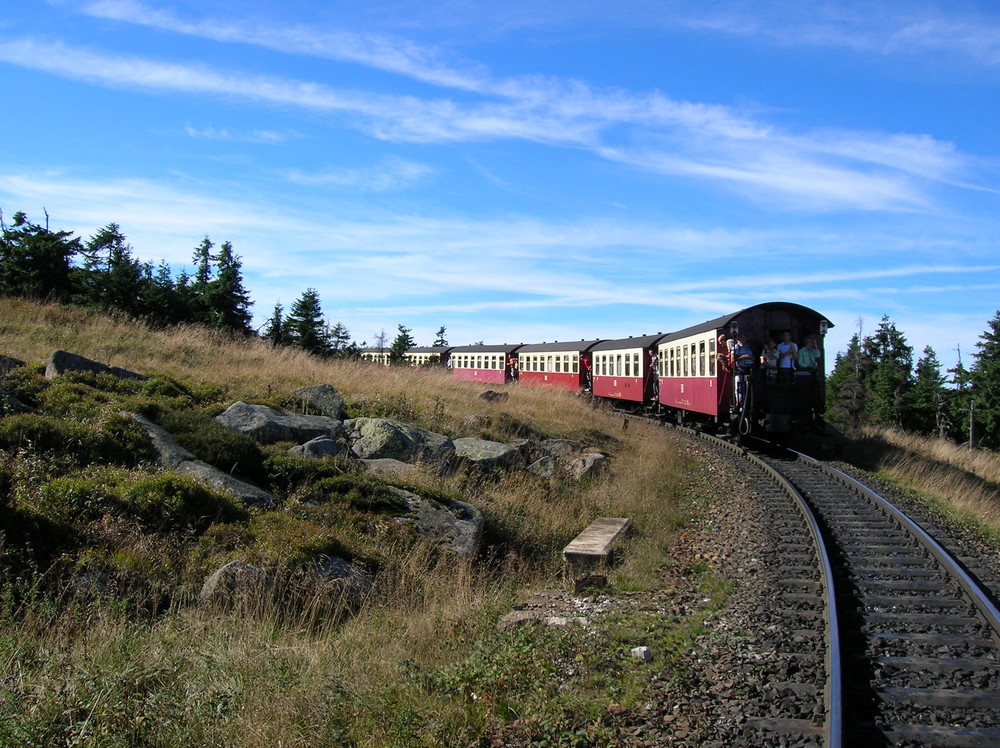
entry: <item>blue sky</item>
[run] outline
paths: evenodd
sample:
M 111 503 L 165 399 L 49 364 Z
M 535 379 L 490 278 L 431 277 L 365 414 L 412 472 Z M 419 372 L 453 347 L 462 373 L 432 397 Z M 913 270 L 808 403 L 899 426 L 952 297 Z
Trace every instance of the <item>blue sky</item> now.
M 86 238 L 108 222 L 118 223 L 140 258 L 184 270 L 203 237 L 234 243 L 259 325 L 279 302 L 287 309 L 308 287 L 318 290 L 328 320 L 345 324 L 358 343 L 405 325 L 424 346 L 444 324 L 451 344 L 614 338 L 678 329 L 766 300 L 788 300 L 814 307 L 834 321 L 827 352 L 843 351 L 853 331 L 869 334 L 887 314 L 919 353 L 932 344 L 945 367 L 954 365 L 958 345 L 968 366 L 979 336 L 1000 306 L 1000 7 L 990 2 L 818 2 L 507 0 L 503 2 L 127 0 L 37 0 L 9 4 L 0 18 L 0 82 L 5 95 L 0 127 L 0 205 L 7 219 L 17 210 Z

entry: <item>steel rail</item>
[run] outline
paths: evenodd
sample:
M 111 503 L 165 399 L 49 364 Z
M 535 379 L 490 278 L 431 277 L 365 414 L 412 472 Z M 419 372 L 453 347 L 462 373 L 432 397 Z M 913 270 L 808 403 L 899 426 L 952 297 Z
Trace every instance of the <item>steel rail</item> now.
M 922 527 L 892 503 L 852 477 L 808 455 L 790 450 L 801 461 L 810 464 L 831 475 L 868 498 L 884 510 L 916 538 L 934 557 L 968 595 L 974 605 L 998 637 L 1000 637 L 1000 611 L 976 580 L 956 558 Z
M 814 512 L 794 485 L 772 467 L 745 448 L 714 436 L 692 431 L 704 440 L 716 445 L 724 447 L 741 456 L 763 470 L 783 489 L 800 511 L 809 529 L 818 560 L 825 606 L 826 635 L 826 655 L 825 662 L 827 679 L 825 688 L 826 712 L 826 722 L 824 726 L 824 745 L 828 748 L 841 748 L 843 737 L 843 673 L 840 642 L 840 630 L 831 561 Z

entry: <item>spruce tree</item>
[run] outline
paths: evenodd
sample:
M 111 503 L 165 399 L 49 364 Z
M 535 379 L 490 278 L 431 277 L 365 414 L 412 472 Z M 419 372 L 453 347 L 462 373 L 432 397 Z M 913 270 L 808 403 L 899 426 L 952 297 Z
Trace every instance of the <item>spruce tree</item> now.
M 1000 447 L 1000 311 L 989 321 L 989 328 L 980 335 L 974 364 L 970 372 L 970 378 L 975 409 L 976 439 L 979 444 L 992 448 Z
M 443 325 L 437 330 L 435 339 L 431 346 L 435 347 L 447 347 L 448 343 L 446 337 L 446 327 Z
M 343 323 L 337 322 L 328 328 L 328 338 L 330 342 L 331 351 L 335 356 L 342 357 L 349 357 L 351 352 L 351 348 L 350 344 L 351 338 L 349 330 Z
M 7 296 L 21 296 L 37 298 L 50 298 L 60 301 L 68 300 L 74 290 L 71 278 L 71 260 L 83 251 L 80 239 L 72 237 L 72 232 L 49 230 L 47 213 L 45 227 L 30 221 L 24 212 L 14 213 L 12 226 L 5 225 L 0 217 L 0 294 Z
M 837 354 L 832 372 L 827 379 L 827 420 L 855 429 L 862 425 L 870 397 L 864 383 L 864 377 L 867 372 L 867 361 L 862 348 L 859 334 L 854 334 L 845 353 Z
M 948 404 L 948 418 L 954 429 L 953 438 L 960 443 L 968 442 L 970 435 L 970 417 L 973 394 L 970 373 L 963 364 L 960 345 L 957 349 L 958 359 L 956 365 L 948 371 L 951 388 Z
M 272 347 L 282 345 L 286 342 L 285 337 L 285 333 L 286 323 L 284 317 L 284 311 L 280 302 L 275 304 L 271 316 L 265 324 L 262 334 L 263 338 L 271 343 Z
M 227 241 L 221 245 L 219 253 L 210 258 L 216 264 L 216 276 L 207 282 L 204 291 L 204 300 L 211 326 L 239 334 L 250 334 L 252 317 L 249 308 L 253 304 L 243 286 L 241 259 L 235 254 L 231 243 Z
M 398 326 L 398 333 L 389 350 L 389 361 L 390 365 L 405 365 L 406 362 L 405 353 L 416 344 L 411 335 L 411 330 L 400 323 Z
M 330 351 L 330 344 L 327 334 L 318 293 L 315 289 L 309 288 L 293 303 L 286 321 L 286 329 L 290 343 L 316 355 L 327 355 Z
M 143 264 L 132 255 L 132 249 L 116 223 L 110 223 L 103 227 L 88 240 L 83 251 L 84 263 L 78 274 L 78 300 L 88 306 L 117 310 L 136 317 L 145 316 L 148 300 L 151 291 L 149 274 Z
M 942 437 L 946 436 L 950 423 L 947 414 L 947 397 L 946 380 L 941 371 L 941 365 L 932 346 L 926 346 L 921 357 L 916 364 L 913 388 L 911 394 L 911 412 L 910 427 L 924 434 L 937 434 Z
M 212 251 L 214 244 L 206 235 L 201 243 L 195 248 L 192 258 L 195 269 L 194 274 L 189 279 L 189 284 L 185 285 L 190 291 L 186 299 L 189 304 L 189 316 L 188 321 L 209 325 L 213 323 L 212 314 L 208 303 L 209 283 L 212 278 Z
M 910 419 L 910 397 L 913 384 L 912 374 L 913 360 L 912 348 L 907 343 L 904 335 L 900 333 L 887 316 L 883 316 L 879 326 L 874 334 L 865 339 L 863 348 L 871 363 L 871 370 L 863 380 L 871 396 L 868 412 L 874 424 L 907 426 Z

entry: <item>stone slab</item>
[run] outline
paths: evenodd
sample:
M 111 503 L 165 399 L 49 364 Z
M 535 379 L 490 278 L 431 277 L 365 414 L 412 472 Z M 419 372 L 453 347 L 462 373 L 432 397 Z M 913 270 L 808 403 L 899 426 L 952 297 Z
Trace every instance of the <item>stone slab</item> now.
M 607 563 L 614 544 L 631 529 L 631 521 L 626 518 L 597 518 L 582 532 L 563 549 L 563 559 L 569 565 L 574 578 L 597 568 L 603 568 Z

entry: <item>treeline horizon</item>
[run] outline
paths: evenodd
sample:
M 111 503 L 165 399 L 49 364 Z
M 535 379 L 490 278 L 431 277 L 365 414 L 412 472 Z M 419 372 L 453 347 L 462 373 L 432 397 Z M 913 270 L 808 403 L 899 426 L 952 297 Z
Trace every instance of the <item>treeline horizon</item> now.
M 15 212 L 9 225 L 0 210 L 0 295 L 78 305 L 127 316 L 157 328 L 191 323 L 238 336 L 258 336 L 276 345 L 294 346 L 323 357 L 359 358 L 367 343 L 353 341 L 349 329 L 340 322 L 330 324 L 324 316 L 318 291 L 308 287 L 286 311 L 280 301 L 260 329 L 254 329 L 250 309 L 254 304 L 243 283 L 242 260 L 228 240 L 217 247 L 207 235 L 192 252 L 193 273 L 182 267 L 176 275 L 164 259 L 158 264 L 138 259 L 118 224 L 109 223 L 84 242 L 71 231 L 50 229 L 47 211 L 44 225 L 30 220 L 24 211 Z M 374 344 L 389 351 L 392 363 L 403 363 L 405 350 L 415 345 L 408 328 L 400 324 L 397 336 L 389 346 L 383 330 Z M 434 345 L 447 345 L 444 326 L 440 327 Z
M 277 346 L 294 346 L 323 357 L 359 358 L 368 344 L 354 342 L 345 324 L 326 322 L 317 290 L 309 287 L 287 310 L 278 302 L 260 330 L 253 329 L 250 308 L 254 303 L 243 285 L 242 260 L 228 240 L 217 247 L 207 235 L 192 252 L 193 273 L 183 268 L 175 275 L 166 260 L 156 264 L 138 259 L 118 224 L 110 222 L 85 241 L 64 230 L 51 230 L 47 211 L 44 225 L 31 221 L 23 211 L 17 211 L 8 226 L 0 211 L 0 295 L 73 304 L 132 317 L 156 328 L 191 323 L 238 336 L 258 336 Z M 933 347 L 927 345 L 914 364 L 914 350 L 887 315 L 872 336 L 853 335 L 846 352 L 838 352 L 827 379 L 827 419 L 852 430 L 869 425 L 893 427 L 993 449 L 1000 447 L 1000 310 L 981 335 L 970 368 L 960 360 L 944 373 Z M 400 323 L 391 345 L 383 330 L 373 346 L 388 351 L 391 364 L 404 364 L 406 351 L 415 345 L 410 329 Z M 447 346 L 446 327 L 440 326 L 432 346 Z

